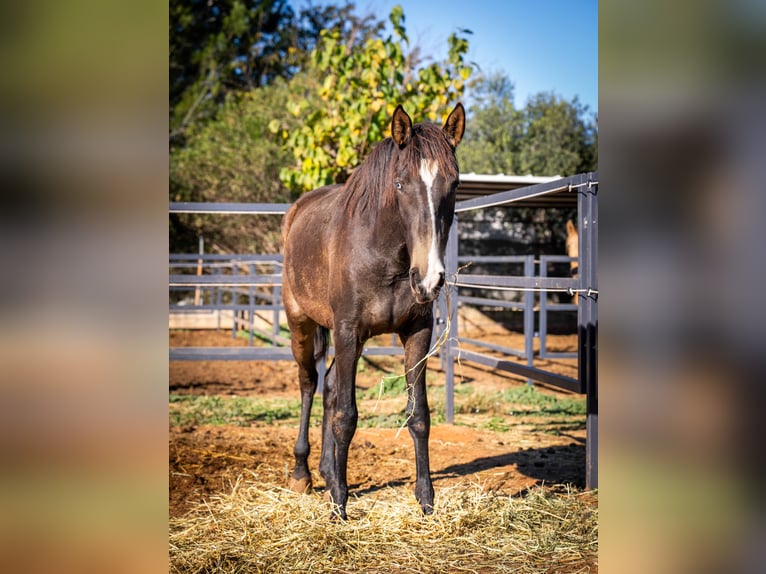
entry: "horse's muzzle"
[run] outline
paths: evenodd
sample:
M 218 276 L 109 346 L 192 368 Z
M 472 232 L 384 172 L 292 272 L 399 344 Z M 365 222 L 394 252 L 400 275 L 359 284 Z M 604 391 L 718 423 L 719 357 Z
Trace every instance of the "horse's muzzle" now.
M 440 272 L 434 285 L 431 288 L 426 285 L 417 268 L 412 268 L 409 275 L 410 281 L 410 285 L 416 300 L 420 304 L 432 303 L 438 297 L 441 288 L 444 284 L 445 280 L 444 272 Z

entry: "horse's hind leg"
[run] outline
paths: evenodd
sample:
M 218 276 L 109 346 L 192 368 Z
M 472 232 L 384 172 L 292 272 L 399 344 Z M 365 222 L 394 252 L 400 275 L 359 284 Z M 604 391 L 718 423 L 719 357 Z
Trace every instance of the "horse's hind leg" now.
M 408 399 L 406 408 L 408 429 L 414 443 L 416 466 L 416 476 L 415 495 L 424 513 L 430 515 L 433 511 L 433 504 L 434 494 L 430 474 L 429 451 L 428 443 L 430 431 L 430 415 L 425 385 L 426 363 L 425 358 L 430 346 L 432 327 L 431 319 L 417 325 L 407 332 L 399 332 L 405 349 L 405 367 L 408 395 Z
M 308 458 L 310 450 L 310 445 L 308 436 L 310 415 L 314 394 L 316 390 L 318 378 L 314 356 L 314 336 L 317 328 L 316 324 L 309 320 L 300 322 L 290 321 L 288 316 L 288 322 L 290 323 L 292 351 L 299 368 L 299 378 L 301 397 L 301 410 L 299 432 L 294 448 L 295 466 L 290 477 L 289 488 L 294 491 L 301 492 L 307 492 L 311 490 L 312 486 L 311 474 L 308 467 Z

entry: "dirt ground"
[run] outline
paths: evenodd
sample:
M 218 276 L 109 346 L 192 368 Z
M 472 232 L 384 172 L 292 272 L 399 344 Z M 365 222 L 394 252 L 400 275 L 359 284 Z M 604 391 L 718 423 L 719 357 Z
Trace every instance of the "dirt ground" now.
M 467 480 L 477 482 L 488 489 L 515 495 L 536 484 L 584 486 L 585 466 L 585 421 L 556 433 L 540 432 L 539 425 L 522 415 L 508 412 L 502 420 L 510 430 L 497 432 L 480 428 L 486 417 L 464 413 L 455 416 L 456 425 L 436 424 L 431 429 L 430 452 L 432 476 L 437 498 L 441 487 Z M 297 434 L 296 425 L 277 425 L 249 427 L 212 425 L 169 427 L 169 503 L 171 516 L 179 516 L 209 497 L 221 492 L 229 492 L 239 476 L 285 487 L 293 464 L 292 448 Z M 256 396 L 298 399 L 297 368 L 293 362 L 191 361 L 170 363 L 170 393 L 177 394 Z M 389 486 L 414 485 L 414 456 L 411 438 L 406 429 L 358 428 L 349 454 L 348 477 L 351 497 L 364 495 Z M 495 391 L 525 384 L 525 379 L 463 362 L 455 369 L 460 379 L 455 385 L 471 383 L 475 389 Z M 523 347 L 523 337 L 477 315 L 464 322 L 469 330 L 465 336 L 519 348 Z M 232 339 L 230 331 L 172 331 L 169 346 L 219 346 L 248 345 L 245 338 Z M 401 362 L 399 358 L 374 357 L 358 376 L 358 387 L 368 389 L 379 383 L 381 371 L 396 372 Z M 317 471 L 320 445 L 320 428 L 311 428 L 310 438 L 312 449 L 309 461 L 314 475 L 314 486 L 321 489 L 324 484 Z M 539 361 L 536 366 L 576 378 L 576 362 L 572 360 Z M 575 350 L 575 335 L 549 335 L 549 348 L 556 350 Z M 429 362 L 429 387 L 443 386 L 445 377 L 436 358 Z M 559 395 L 569 394 L 538 384 L 543 392 Z M 385 399 L 376 408 L 386 409 Z

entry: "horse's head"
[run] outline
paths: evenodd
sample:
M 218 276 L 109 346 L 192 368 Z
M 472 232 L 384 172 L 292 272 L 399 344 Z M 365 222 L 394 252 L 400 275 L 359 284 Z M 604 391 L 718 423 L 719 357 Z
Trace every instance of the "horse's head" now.
M 413 126 L 410 118 L 400 105 L 396 108 L 392 121 L 392 138 L 399 148 L 398 160 L 395 166 L 392 181 L 401 218 L 406 227 L 405 235 L 410 260 L 409 279 L 411 288 L 418 303 L 428 303 L 436 299 L 445 280 L 444 258 L 449 231 L 454 215 L 456 189 L 459 182 L 459 172 L 454 150 L 462 138 L 465 125 L 465 112 L 462 104 L 457 104 L 441 128 L 434 124 L 424 123 Z

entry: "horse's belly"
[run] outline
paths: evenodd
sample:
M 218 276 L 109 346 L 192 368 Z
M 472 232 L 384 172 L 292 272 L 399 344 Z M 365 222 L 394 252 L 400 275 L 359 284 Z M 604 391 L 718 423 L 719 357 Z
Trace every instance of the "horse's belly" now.
M 283 275 L 286 311 L 294 316 L 301 314 L 328 328 L 333 328 L 332 311 L 329 304 L 328 269 L 329 265 L 329 245 L 325 236 L 328 214 L 323 205 L 311 206 L 308 202 L 304 202 L 291 219 L 289 228 L 285 236 Z

